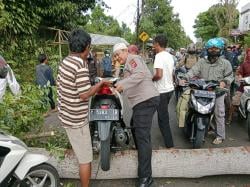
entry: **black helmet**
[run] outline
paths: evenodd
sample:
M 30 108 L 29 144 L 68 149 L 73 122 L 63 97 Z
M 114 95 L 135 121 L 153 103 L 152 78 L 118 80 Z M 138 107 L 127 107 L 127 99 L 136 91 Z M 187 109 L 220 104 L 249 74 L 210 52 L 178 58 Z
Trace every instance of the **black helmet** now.
M 190 43 L 192 44 L 189 44 L 187 49 L 187 53 L 191 54 L 195 54 L 196 52 L 196 47 L 194 43 Z

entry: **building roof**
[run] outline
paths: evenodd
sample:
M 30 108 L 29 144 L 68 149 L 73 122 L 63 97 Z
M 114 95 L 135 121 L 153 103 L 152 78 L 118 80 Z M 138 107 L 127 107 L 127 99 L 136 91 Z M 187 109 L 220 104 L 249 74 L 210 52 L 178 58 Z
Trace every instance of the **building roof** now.
M 248 3 L 242 7 L 241 10 L 241 14 L 245 14 L 246 12 L 250 11 L 250 3 Z
M 114 45 L 118 43 L 126 43 L 124 44 L 129 45 L 129 43 L 123 38 L 119 37 L 111 36 L 96 34 L 90 34 L 91 36 L 91 44 L 94 45 Z

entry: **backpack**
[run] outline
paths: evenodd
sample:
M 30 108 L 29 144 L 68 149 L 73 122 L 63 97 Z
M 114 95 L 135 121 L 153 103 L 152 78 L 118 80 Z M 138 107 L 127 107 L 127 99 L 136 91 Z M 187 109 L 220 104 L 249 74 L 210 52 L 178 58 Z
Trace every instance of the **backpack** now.
M 183 92 L 183 93 L 180 97 L 177 104 L 176 109 L 177 121 L 179 125 L 179 127 L 184 127 L 185 125 L 185 120 L 186 114 L 188 111 L 188 103 L 190 99 L 191 96 L 190 91 L 191 93 L 191 89 L 188 89 Z

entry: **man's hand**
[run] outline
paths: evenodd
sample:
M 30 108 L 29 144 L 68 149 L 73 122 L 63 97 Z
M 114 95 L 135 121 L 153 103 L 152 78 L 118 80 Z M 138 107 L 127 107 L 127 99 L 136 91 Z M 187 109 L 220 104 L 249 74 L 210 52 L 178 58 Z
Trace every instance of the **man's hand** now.
M 104 78 L 101 82 L 102 87 L 103 86 L 106 86 L 111 87 L 112 86 L 112 82 L 105 79 Z
M 179 80 L 179 83 L 177 83 L 181 86 L 185 86 L 187 81 L 183 79 Z
M 115 84 L 115 90 L 119 91 L 117 92 L 122 92 L 123 90 L 123 89 L 122 85 L 119 84 Z
M 226 87 L 226 83 L 223 81 L 221 81 L 220 84 L 220 88 L 225 88 Z

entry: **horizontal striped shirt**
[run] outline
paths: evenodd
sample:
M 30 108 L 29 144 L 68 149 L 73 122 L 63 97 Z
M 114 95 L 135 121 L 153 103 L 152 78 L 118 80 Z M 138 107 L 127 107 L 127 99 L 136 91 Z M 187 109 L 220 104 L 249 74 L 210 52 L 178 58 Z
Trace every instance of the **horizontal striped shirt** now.
M 59 118 L 61 122 L 64 127 L 78 128 L 83 126 L 88 123 L 88 101 L 81 100 L 80 95 L 86 93 L 90 88 L 89 73 L 87 65 L 81 58 L 74 56 L 68 56 L 60 63 L 59 68 L 57 79 L 58 88 L 57 93 L 58 91 L 58 100 Z

